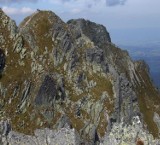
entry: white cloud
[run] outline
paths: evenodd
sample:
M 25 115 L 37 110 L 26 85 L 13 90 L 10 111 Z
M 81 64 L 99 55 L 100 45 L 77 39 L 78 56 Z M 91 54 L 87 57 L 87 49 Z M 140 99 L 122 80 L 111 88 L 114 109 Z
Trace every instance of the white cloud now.
M 24 14 L 34 13 L 32 12 L 36 11 L 28 7 L 22 7 L 24 8 L 20 9 L 20 13 L 21 12 Z
M 74 4 L 72 3 L 76 4 L 74 3 L 79 3 L 79 2 L 84 4 L 90 8 L 94 5 L 98 5 L 97 6 L 103 1 L 105 1 L 106 5 L 105 3 L 105 6 L 109 6 L 124 5 L 125 4 L 127 0 L 49 0 L 49 2 L 54 3 L 59 3 L 64 4 L 65 3 Z
M 71 10 L 71 13 L 76 14 L 81 12 L 83 10 L 76 8 L 75 8 Z
M 3 9 L 2 10 L 6 13 L 9 14 L 13 14 L 13 15 L 18 13 L 18 10 L 15 8 L 10 8 L 6 6 L 5 6 L 1 8 Z
M 5 6 L 3 6 L 2 9 L 6 14 L 11 15 L 19 15 L 23 14 L 24 15 L 34 13 L 32 12 L 36 11 L 28 7 L 17 8 Z
M 0 0 L 0 3 L 3 4 L 9 4 L 18 3 L 29 2 L 34 3 L 38 1 L 36 0 Z

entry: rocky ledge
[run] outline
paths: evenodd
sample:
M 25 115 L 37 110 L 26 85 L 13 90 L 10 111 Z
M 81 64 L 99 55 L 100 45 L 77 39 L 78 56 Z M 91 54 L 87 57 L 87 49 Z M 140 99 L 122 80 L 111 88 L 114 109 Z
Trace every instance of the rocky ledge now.
M 66 125 L 66 126 L 58 130 L 52 130 L 47 128 L 43 129 L 37 129 L 34 131 L 34 135 L 27 135 L 13 131 L 12 132 L 11 127 L 8 120 L 4 121 L 0 121 L 0 131 L 1 132 L 0 139 L 0 143 L 4 145 L 56 145 L 82 145 L 82 144 L 86 145 L 91 143 L 87 142 L 86 142 L 80 138 L 80 136 L 76 130 Z M 143 127 L 138 116 L 135 116 L 132 121 L 132 122 L 129 126 L 124 124 L 124 122 L 114 124 L 112 130 L 108 133 L 106 133 L 104 137 L 99 140 L 100 141 L 95 143 L 95 144 L 106 145 L 153 145 L 158 145 L 160 144 L 160 140 L 156 139 L 154 139 L 152 135 L 147 132 Z

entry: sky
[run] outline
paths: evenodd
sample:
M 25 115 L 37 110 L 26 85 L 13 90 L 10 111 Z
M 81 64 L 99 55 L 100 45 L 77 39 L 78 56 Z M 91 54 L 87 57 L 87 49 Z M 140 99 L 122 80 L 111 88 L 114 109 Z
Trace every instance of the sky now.
M 83 18 L 88 19 L 97 23 L 102 24 L 106 27 L 110 34 L 113 42 L 119 45 L 132 45 L 137 43 L 137 45 L 144 44 L 152 43 L 154 42 L 159 43 L 160 39 L 160 0 L 0 0 L 0 6 L 11 18 L 15 20 L 18 25 L 26 16 L 27 16 L 34 12 L 38 9 L 43 10 L 50 10 L 54 12 L 61 17 L 64 21 L 68 21 L 69 19 L 78 18 Z

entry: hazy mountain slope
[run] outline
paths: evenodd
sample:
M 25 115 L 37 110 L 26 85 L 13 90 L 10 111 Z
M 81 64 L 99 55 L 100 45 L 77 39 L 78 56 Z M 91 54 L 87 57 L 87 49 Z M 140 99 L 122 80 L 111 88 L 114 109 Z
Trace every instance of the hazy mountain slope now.
M 134 60 L 138 60 L 142 59 L 146 61 L 149 66 L 150 70 L 150 72 L 152 79 L 154 83 L 157 88 L 160 88 L 160 58 L 159 53 L 160 55 L 159 51 L 160 53 L 160 47 L 158 41 L 156 44 L 156 41 L 154 45 L 154 43 L 151 43 L 150 45 L 146 43 L 143 47 L 143 45 L 138 46 L 138 44 L 132 46 L 128 45 L 118 45 L 122 48 L 128 51 L 130 55 Z

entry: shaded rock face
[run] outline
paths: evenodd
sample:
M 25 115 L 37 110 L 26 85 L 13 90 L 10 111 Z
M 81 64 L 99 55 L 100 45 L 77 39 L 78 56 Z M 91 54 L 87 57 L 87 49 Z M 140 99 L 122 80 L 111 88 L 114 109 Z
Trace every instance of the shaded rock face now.
M 45 78 L 39 90 L 35 100 L 35 105 L 40 105 L 44 106 L 42 105 L 47 106 L 51 106 L 53 105 L 56 98 L 57 92 L 56 84 L 54 80 L 50 76 L 46 75 L 48 76 L 45 76 Z
M 133 129 L 131 126 L 136 115 L 142 123 L 142 127 L 147 126 L 146 130 L 152 133 L 154 137 L 158 137 L 159 130 L 160 98 L 149 77 L 149 72 L 144 62 L 136 62 L 132 61 L 127 52 L 122 50 L 114 45 L 111 41 L 109 34 L 104 26 L 83 19 L 71 20 L 67 23 L 63 22 L 56 14 L 50 11 L 38 11 L 26 18 L 20 25 L 18 29 L 14 22 L 0 9 L 0 70 L 3 74 L 0 79 L 0 119 L 9 118 L 13 131 L 7 131 L 7 134 L 2 135 L 3 139 L 12 144 L 17 144 L 16 138 L 19 138 L 21 144 L 28 142 L 34 144 L 43 140 L 43 144 L 61 143 L 79 144 L 82 143 L 88 145 L 101 144 L 105 135 L 112 143 L 112 139 L 116 142 L 118 138 L 112 138 L 112 134 L 116 134 L 116 128 L 120 126 L 123 132 L 127 126 L 130 133 Z M 66 133 L 72 141 L 70 142 L 61 142 L 60 136 L 66 140 Z M 75 143 L 76 138 L 80 138 L 80 143 L 79 140 Z M 0 134 L 7 129 L 4 127 Z M 127 137 L 121 136 L 122 141 Z M 28 137 L 23 134 L 30 134 Z M 37 127 L 42 129 L 37 131 Z M 53 130 L 58 130 L 59 134 Z
M 0 74 L 1 74 L 5 66 L 5 55 L 2 49 L 0 49 Z
M 124 123 L 130 123 L 133 117 L 139 115 L 137 116 L 141 117 L 140 111 L 138 107 L 137 97 L 135 92 L 132 89 L 132 85 L 127 79 L 124 75 L 125 74 L 121 74 L 119 77 L 118 81 L 117 79 L 118 90 L 117 88 L 118 97 L 115 104 L 115 111 L 113 116 L 114 116 L 111 121 L 112 122 L 114 122 L 116 119 L 119 123 L 120 122 L 123 120 Z
M 100 62 L 104 61 L 103 51 L 99 49 L 94 48 L 92 49 L 88 49 L 86 53 L 86 60 L 90 62 L 102 63 Z
M 101 49 L 97 47 L 93 48 L 91 48 L 86 50 L 86 54 L 85 58 L 86 56 L 86 61 L 91 62 L 89 63 L 94 63 L 100 65 L 104 73 L 108 73 L 109 72 L 109 68 L 108 63 L 105 58 L 104 55 L 104 51 Z
M 104 26 L 100 25 L 97 24 L 89 21 L 87 21 L 83 19 L 79 19 L 75 20 L 72 20 L 68 21 L 68 24 L 71 25 L 75 25 L 81 32 L 82 33 L 88 37 L 91 41 L 95 43 L 95 45 L 99 46 L 100 47 L 107 43 L 107 42 L 111 42 L 111 38 L 110 38 L 109 34 Z M 76 37 L 80 36 L 80 35 L 77 31 Z

